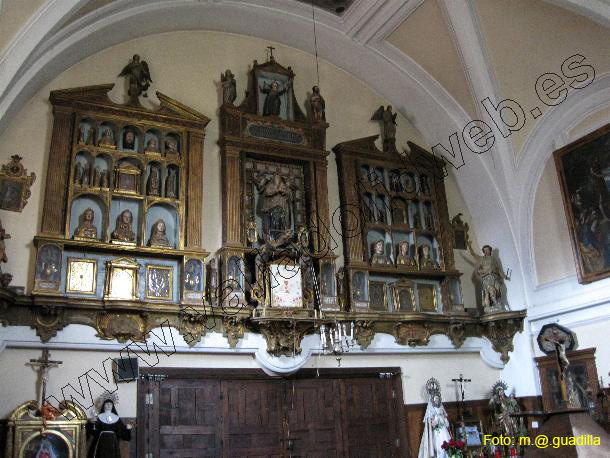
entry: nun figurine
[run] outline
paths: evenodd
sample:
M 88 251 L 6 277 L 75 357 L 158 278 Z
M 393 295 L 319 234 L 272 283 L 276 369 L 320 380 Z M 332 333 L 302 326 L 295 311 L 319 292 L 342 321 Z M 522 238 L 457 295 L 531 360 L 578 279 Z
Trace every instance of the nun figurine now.
M 119 443 L 120 440 L 130 441 L 131 437 L 131 431 L 132 425 L 125 425 L 118 415 L 112 399 L 105 399 L 102 405 L 100 412 L 93 418 L 88 426 L 88 431 L 93 437 L 89 451 L 88 458 L 121 458 Z

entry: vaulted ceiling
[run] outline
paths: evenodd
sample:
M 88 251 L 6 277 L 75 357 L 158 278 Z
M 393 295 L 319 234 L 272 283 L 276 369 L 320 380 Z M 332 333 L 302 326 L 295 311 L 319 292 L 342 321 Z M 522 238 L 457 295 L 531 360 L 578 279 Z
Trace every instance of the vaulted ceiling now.
M 522 266 L 523 301 L 533 288 L 531 250 L 531 221 L 535 190 L 545 165 L 562 130 L 610 102 L 610 6 L 606 0 L 349 0 L 314 0 L 319 56 L 356 76 L 393 104 L 420 131 L 431 147 L 441 143 L 450 150 L 450 136 L 456 131 L 461 138 L 462 129 L 473 118 L 492 123 L 481 102 L 488 97 L 495 104 L 507 97 L 520 103 L 527 120 L 521 129 L 505 138 L 496 134 L 494 147 L 485 155 L 474 154 L 462 146 L 464 166 L 453 172 L 482 238 L 504 240 L 498 244 L 508 264 Z M 311 1 L 279 0 L 0 0 L 0 132 L 33 94 L 65 69 L 104 48 L 141 36 L 175 30 L 212 30 L 255 36 L 313 53 L 314 47 Z M 596 78 L 592 85 L 568 97 L 561 107 L 546 107 L 535 94 L 536 78 L 545 73 L 559 73 L 564 59 L 579 53 L 595 68 Z

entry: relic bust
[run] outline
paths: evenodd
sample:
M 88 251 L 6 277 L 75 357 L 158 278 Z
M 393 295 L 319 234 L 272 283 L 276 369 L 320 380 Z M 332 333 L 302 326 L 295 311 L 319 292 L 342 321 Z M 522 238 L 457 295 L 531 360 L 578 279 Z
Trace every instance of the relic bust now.
M 415 266 L 415 261 L 410 255 L 409 250 L 410 246 L 408 241 L 402 241 L 398 244 L 399 252 L 396 258 L 396 264 L 398 265 Z
M 435 259 L 432 258 L 430 245 L 424 244 L 421 248 L 421 253 L 419 263 L 421 269 L 438 269 L 439 266 Z
M 135 133 L 131 130 L 126 130 L 123 135 L 123 146 L 122 144 L 123 149 L 135 150 L 135 138 L 136 140 Z
M 392 265 L 389 257 L 385 255 L 384 250 L 385 246 L 384 245 L 384 241 L 381 239 L 375 242 L 373 246 L 374 253 L 371 259 L 371 264 Z
M 94 212 L 91 208 L 87 208 L 79 217 L 79 224 L 74 233 L 74 238 L 97 239 L 97 228 L 93 224 L 94 216 Z
M 111 236 L 113 240 L 124 242 L 135 242 L 135 234 L 132 229 L 133 216 L 130 210 L 126 209 L 118 215 L 116 222 L 116 227 Z
M 115 147 L 115 143 L 113 134 L 111 129 L 109 128 L 105 128 L 102 133 L 102 135 L 99 142 L 99 146 L 114 147 Z
M 146 153 L 159 153 L 157 140 L 154 138 L 150 138 L 147 142 L 144 151 Z
M 170 243 L 166 233 L 166 225 L 163 219 L 159 219 L 153 224 L 151 232 L 151 236 L 149 242 L 149 246 L 169 247 Z
M 178 152 L 177 149 L 177 142 L 174 138 L 170 137 L 169 137 L 165 139 L 165 153 L 168 154 L 174 154 Z

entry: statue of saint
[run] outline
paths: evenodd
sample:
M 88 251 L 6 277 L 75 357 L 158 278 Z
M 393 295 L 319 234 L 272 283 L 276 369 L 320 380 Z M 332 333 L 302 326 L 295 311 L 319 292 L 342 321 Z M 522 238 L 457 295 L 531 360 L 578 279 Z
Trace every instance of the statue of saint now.
M 160 185 L 159 172 L 157 168 L 153 166 L 150 170 L 150 174 L 148 179 L 147 194 L 151 196 L 160 196 Z
M 506 396 L 507 385 L 503 382 L 499 380 L 492 388 L 492 396 L 489 402 L 489 405 L 492 412 L 493 422 L 497 432 L 505 437 L 514 437 L 518 432 L 517 419 L 510 416 L 514 409 L 514 405 L 510 398 Z
M 475 260 L 475 272 L 481 284 L 482 303 L 486 311 L 492 307 L 497 307 L 502 310 L 506 310 L 506 306 L 502 303 L 501 298 L 503 280 L 510 280 L 509 271 L 505 274 L 502 269 L 498 261 L 492 254 L 492 247 L 488 245 L 483 246 L 482 250 L 484 255 L 480 256 L 475 253 L 469 241 L 468 244 L 469 252 Z
M 111 129 L 110 128 L 106 128 L 102 131 L 102 135 L 98 144 L 99 146 L 112 147 L 116 147 L 115 143 L 113 133 Z
M 263 106 L 263 116 L 280 116 L 281 104 L 281 96 L 287 92 L 291 84 L 290 80 L 285 84 L 284 88 L 280 90 L 278 81 L 274 80 L 269 86 L 266 82 L 260 89 L 260 93 L 267 94 Z
M 93 225 L 94 216 L 94 212 L 91 208 L 87 208 L 79 217 L 79 224 L 75 231 L 74 236 L 76 238 L 97 239 L 97 228 Z
M 93 183 L 92 183 L 94 187 L 99 187 L 100 185 L 101 178 L 100 173 L 100 168 L 96 166 L 94 169 L 93 178 Z
M 381 105 L 370 120 L 378 120 L 382 124 L 383 144 L 383 151 L 385 152 L 396 151 L 395 139 L 396 133 L 396 119 L 397 113 L 392 113 L 392 106 L 388 105 L 385 109 Z
M 147 142 L 144 151 L 146 153 L 159 153 L 158 147 L 158 143 L 156 139 L 157 138 L 150 138 Z
M 93 437 L 90 447 L 88 456 L 91 458 L 103 458 L 107 457 L 120 458 L 120 453 L 119 440 L 129 441 L 131 437 L 132 424 L 125 425 L 117 413 L 113 400 L 108 399 L 103 402 L 103 405 L 99 412 L 87 425 L 87 435 Z
M 434 224 L 434 218 L 432 213 L 431 208 L 426 205 L 424 205 L 423 209 L 424 215 L 424 219 L 425 225 L 427 230 L 433 231 L 435 227 Z
M 373 248 L 374 251 L 371 260 L 371 264 L 392 265 L 391 261 L 389 257 L 385 255 L 385 247 L 384 240 L 380 239 L 374 243 Z
M 321 95 L 319 86 L 315 85 L 312 89 L 312 94 L 310 98 L 310 105 L 313 118 L 315 122 L 325 121 L 325 100 Z
M 83 168 L 80 162 L 76 162 L 75 166 L 74 181 L 75 184 L 79 185 L 82 183 L 83 173 Z
M 90 176 L 90 167 L 87 163 L 83 168 L 82 178 L 81 183 L 83 186 L 87 187 L 89 186 Z
M 418 458 L 450 458 L 442 447 L 443 443 L 451 441 L 451 435 L 449 431 L 450 425 L 447 414 L 442 403 L 440 388 L 437 380 L 433 378 L 427 381 L 428 393 L 428 403 L 423 421 L 424 425 L 424 429 L 419 449 Z
M 438 269 L 439 267 L 438 263 L 432 256 L 431 248 L 428 244 L 424 244 L 421 248 L 421 253 L 419 259 L 419 263 L 420 269 Z
M 415 266 L 416 264 L 414 258 L 410 255 L 409 251 L 410 245 L 408 241 L 402 241 L 398 244 L 399 252 L 396 258 L 396 264 L 399 266 L 403 265 L 404 266 Z
M 292 196 L 290 188 L 283 177 L 276 172 L 271 178 L 261 175 L 255 178 L 256 186 L 260 193 L 259 202 L 259 213 L 263 221 L 263 239 L 267 242 L 277 247 L 289 241 L 293 234 L 291 226 L 291 220 L 292 214 L 291 210 Z
M 100 187 L 103 188 L 108 188 L 108 174 L 106 170 L 102 170 L 100 174 Z
M 166 233 L 166 225 L 163 219 L 158 219 L 160 220 L 155 221 L 152 227 L 150 240 L 149 241 L 149 246 L 168 247 L 170 246 L 170 243 Z
M 135 234 L 132 229 L 133 216 L 130 210 L 126 209 L 118 215 L 116 222 L 116 227 L 111 236 L 113 240 L 125 242 L 135 242 Z
M 166 179 L 165 190 L 165 197 L 170 198 L 177 198 L 177 176 L 175 168 L 170 168 Z
M 175 154 L 178 152 L 177 147 L 177 140 L 171 137 L 167 137 L 165 140 L 165 153 L 168 154 Z
M 147 90 L 152 82 L 148 65 L 146 61 L 140 61 L 140 56 L 136 54 L 133 57 L 131 62 L 125 66 L 119 75 L 119 77 L 124 76 L 128 77 L 129 85 L 128 93 L 129 97 L 129 103 L 133 105 L 139 105 L 139 96 L 147 97 Z
M 345 310 L 346 301 L 345 294 L 345 268 L 341 267 L 336 274 L 337 296 L 337 300 L 341 310 Z
M 397 192 L 403 192 L 403 188 L 400 174 L 396 172 L 390 174 L 390 187 L 392 191 Z
M 221 84 L 222 90 L 223 104 L 233 105 L 236 98 L 236 82 L 233 74 L 230 69 L 227 69 L 223 75 L 221 72 Z

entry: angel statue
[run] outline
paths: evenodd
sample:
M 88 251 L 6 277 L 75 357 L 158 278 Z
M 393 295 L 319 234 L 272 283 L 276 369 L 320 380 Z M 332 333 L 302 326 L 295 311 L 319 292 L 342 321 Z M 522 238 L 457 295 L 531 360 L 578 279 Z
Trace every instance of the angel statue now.
M 440 388 L 440 384 L 438 380 L 434 378 L 430 378 L 426 384 L 426 389 L 428 393 L 428 403 L 425 415 L 423 420 L 424 424 L 424 429 L 419 450 L 418 458 L 448 458 L 446 450 L 442 448 L 443 442 L 451 442 L 451 436 L 449 430 L 450 425 L 447 414 L 442 404 Z
M 502 294 L 503 280 L 510 280 L 510 268 L 505 274 L 499 262 L 492 254 L 492 248 L 489 244 L 482 247 L 483 256 L 477 255 L 474 251 L 469 240 L 468 243 L 468 248 L 471 255 L 475 260 L 475 273 L 480 282 L 483 308 L 486 313 L 497 311 L 506 311 L 506 306 L 502 300 Z
M 236 82 L 233 74 L 230 69 L 227 69 L 223 75 L 221 72 L 221 82 L 222 92 L 223 104 L 233 105 L 236 98 Z
M 371 119 L 372 120 L 380 121 L 382 125 L 383 149 L 384 152 L 389 152 L 396 151 L 395 137 L 396 135 L 396 119 L 397 113 L 392 113 L 392 106 L 388 105 L 385 109 L 381 105 L 373 115 Z
M 139 96 L 147 97 L 147 91 L 152 81 L 150 74 L 148 65 L 146 61 L 140 61 L 140 56 L 136 54 L 133 57 L 131 62 L 125 66 L 119 75 L 119 77 L 124 76 L 128 77 L 129 85 L 128 93 L 129 97 L 129 104 L 134 105 L 139 105 Z

